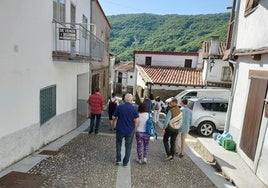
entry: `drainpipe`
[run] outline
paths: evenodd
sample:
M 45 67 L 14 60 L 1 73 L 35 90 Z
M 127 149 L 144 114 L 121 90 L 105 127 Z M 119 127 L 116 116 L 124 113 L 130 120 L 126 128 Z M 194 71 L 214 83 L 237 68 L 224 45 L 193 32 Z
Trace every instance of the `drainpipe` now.
M 89 61 L 90 61 L 89 66 L 89 93 L 91 93 L 92 89 L 92 84 L 91 86 L 92 78 L 92 71 L 93 71 L 91 67 L 92 67 L 92 43 L 91 39 L 92 29 L 92 14 L 93 16 L 92 12 L 93 8 L 92 9 L 93 3 L 92 1 L 94 0 L 91 0 L 90 3 L 90 24 L 89 43 L 90 49 L 88 50 L 90 50 L 89 54 L 90 52 L 89 57 L 90 58 Z
M 209 68 L 210 56 L 206 63 L 206 67 L 205 80 L 205 88 L 207 88 L 207 87 L 208 83 L 207 85 L 208 81 L 208 72 Z
M 232 77 L 231 94 L 229 99 L 227 115 L 226 116 L 226 122 L 224 131 L 226 132 L 229 131 L 230 127 L 230 122 L 232 109 L 233 103 L 234 93 L 236 89 L 237 84 L 237 80 L 239 67 L 239 63 L 234 61 L 232 61 L 232 56 L 234 45 L 235 40 L 236 42 L 236 35 L 235 35 L 237 30 L 238 20 L 238 16 L 240 5 L 240 0 L 237 0 L 236 6 L 236 10 L 235 15 L 234 24 L 232 32 L 232 36 L 230 48 L 230 52 L 228 62 L 234 65 L 234 72 Z
M 112 95 L 110 94 L 114 93 L 112 92 L 112 88 L 111 79 L 112 81 L 111 77 L 111 73 L 112 69 L 111 62 L 111 60 L 112 62 L 111 57 L 109 53 L 108 64 L 108 88 L 107 95 L 108 97 Z

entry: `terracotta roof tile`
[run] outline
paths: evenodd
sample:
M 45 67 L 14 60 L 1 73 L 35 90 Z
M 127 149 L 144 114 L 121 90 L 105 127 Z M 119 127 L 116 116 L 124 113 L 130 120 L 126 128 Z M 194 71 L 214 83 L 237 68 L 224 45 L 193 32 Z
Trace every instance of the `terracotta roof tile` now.
M 133 62 L 122 62 L 120 63 L 116 65 L 115 65 L 114 69 L 115 71 L 126 72 L 132 72 L 134 71 L 134 67 Z
M 177 67 L 159 66 L 148 66 L 136 65 L 137 68 L 146 83 L 150 83 L 163 85 L 192 86 L 199 86 L 203 87 L 204 85 L 202 77 L 202 70 L 200 69 L 186 68 Z

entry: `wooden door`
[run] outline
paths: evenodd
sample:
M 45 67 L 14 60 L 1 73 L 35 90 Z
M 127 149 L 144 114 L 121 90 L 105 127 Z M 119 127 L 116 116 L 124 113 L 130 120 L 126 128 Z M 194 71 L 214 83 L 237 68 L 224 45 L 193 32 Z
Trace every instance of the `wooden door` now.
M 249 158 L 253 161 L 255 156 L 256 151 L 260 128 L 264 105 L 264 100 L 266 95 L 267 89 L 267 83 L 268 83 L 267 79 L 256 78 L 252 77 L 250 87 L 246 109 L 242 131 L 242 133 L 240 143 L 240 147 Z
M 98 74 L 94 75 L 93 74 L 92 79 L 91 92 L 92 94 L 95 93 L 96 88 L 100 88 L 99 84 L 100 85 L 99 83 L 100 81 L 99 82 L 100 78 L 100 75 Z

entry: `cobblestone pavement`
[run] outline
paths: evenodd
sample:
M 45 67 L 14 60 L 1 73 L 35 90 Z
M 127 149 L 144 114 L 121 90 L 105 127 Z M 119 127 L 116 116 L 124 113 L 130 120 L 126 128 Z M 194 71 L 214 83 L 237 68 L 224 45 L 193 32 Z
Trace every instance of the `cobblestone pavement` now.
M 111 133 L 109 134 L 89 134 L 86 132 L 82 133 L 64 146 L 59 150 L 59 154 L 50 157 L 44 160 L 29 171 L 28 173 L 48 177 L 41 187 L 43 188 L 52 187 L 75 187 L 79 188 L 96 187 L 116 187 L 117 172 L 121 168 L 114 165 L 115 153 L 115 135 L 109 131 L 108 121 L 108 117 L 103 117 L 100 129 L 100 133 Z M 216 187 L 200 169 L 191 160 L 188 156 L 186 156 L 180 160 L 177 156 L 173 161 L 164 161 L 165 153 L 162 141 L 159 139 L 153 142 L 150 142 L 148 158 L 148 164 L 142 165 L 136 163 L 136 142 L 134 138 L 130 163 L 131 173 L 131 185 L 133 188 L 138 187 L 163 187 L 167 188 L 180 187 Z

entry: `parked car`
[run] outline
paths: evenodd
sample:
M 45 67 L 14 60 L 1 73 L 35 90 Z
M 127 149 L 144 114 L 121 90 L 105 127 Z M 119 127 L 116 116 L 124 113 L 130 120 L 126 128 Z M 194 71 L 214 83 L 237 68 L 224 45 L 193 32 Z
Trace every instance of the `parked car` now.
M 188 100 L 188 107 L 193 110 L 192 111 L 192 124 L 191 128 L 197 129 L 198 133 L 203 136 L 208 137 L 212 135 L 215 130 L 220 130 L 220 131 L 224 130 L 225 123 L 228 106 L 228 100 L 226 99 L 212 98 L 193 98 Z
M 228 89 L 217 89 L 210 88 L 208 89 L 187 89 L 181 92 L 174 97 L 178 100 L 178 103 L 180 103 L 183 98 L 189 99 L 192 98 L 219 98 L 228 99 L 230 95 L 230 90 Z M 165 101 L 166 103 L 170 102 L 171 98 L 169 98 Z

